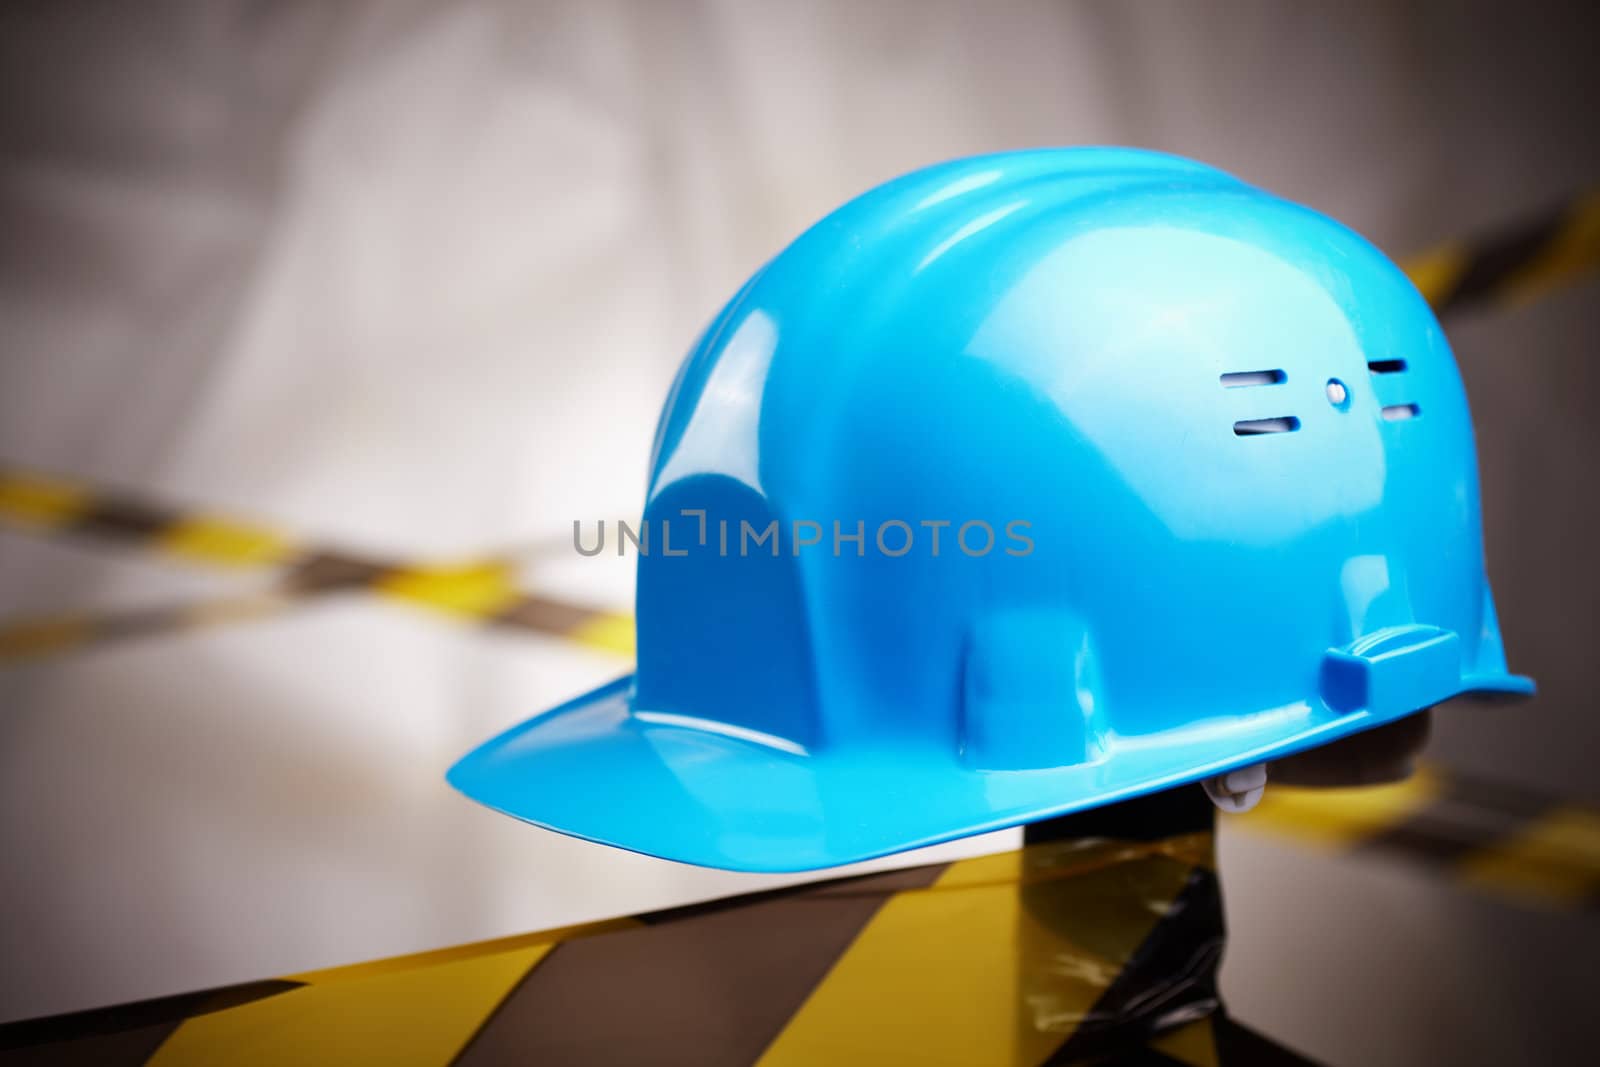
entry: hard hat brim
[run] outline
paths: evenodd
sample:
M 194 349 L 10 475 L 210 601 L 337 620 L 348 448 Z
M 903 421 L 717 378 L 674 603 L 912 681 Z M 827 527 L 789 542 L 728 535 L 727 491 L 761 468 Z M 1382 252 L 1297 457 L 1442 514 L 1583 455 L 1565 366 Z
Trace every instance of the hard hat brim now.
M 1308 749 L 1415 712 L 1332 711 L 1318 701 L 1120 742 L 1113 755 L 1077 766 L 1017 771 L 978 770 L 964 765 L 953 752 L 901 742 L 806 750 L 689 718 L 637 712 L 631 705 L 634 678 L 630 675 L 519 725 L 470 752 L 449 771 L 450 784 L 476 801 L 543 828 L 644 854 L 709 867 L 752 872 L 796 872 L 831 867 L 1042 819 L 1157 791 Z M 1534 687 L 1526 677 L 1497 674 L 1462 677 L 1457 693 L 1528 694 Z

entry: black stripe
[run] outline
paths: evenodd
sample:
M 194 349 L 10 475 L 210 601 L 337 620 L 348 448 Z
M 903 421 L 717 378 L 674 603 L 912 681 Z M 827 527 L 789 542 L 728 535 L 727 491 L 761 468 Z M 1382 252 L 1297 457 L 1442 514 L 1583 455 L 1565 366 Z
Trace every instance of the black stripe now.
M 174 1027 L 187 1018 L 235 1007 L 301 987 L 304 983 L 282 979 L 274 979 L 172 996 L 0 1025 L 0 1050 L 13 1050 L 161 1026 Z
M 1534 261 L 1564 229 L 1571 212 L 1570 207 L 1563 208 L 1492 237 L 1472 252 L 1468 265 L 1451 291 L 1435 300 L 1435 309 L 1439 314 L 1491 298 L 1508 278 Z
M 1443 865 L 1455 864 L 1470 854 L 1512 837 L 1531 821 L 1551 809 L 1553 801 L 1525 790 L 1466 778 L 1450 778 L 1441 794 L 1420 810 L 1357 845 L 1356 853 L 1400 855 L 1427 863 Z
M 106 1034 L 95 1034 L 27 1046 L 0 1052 L 0 1067 L 138 1067 L 147 1063 L 182 1021 L 178 1020 L 129 1029 Z
M 1163 915 L 1080 1024 L 1047 1063 L 1051 1065 L 1068 1064 L 1142 1048 L 1154 1036 L 1208 1016 L 1221 1008 L 1216 978 L 1226 937 L 1219 882 L 1213 869 L 1195 867 Z
M 179 512 L 121 497 L 108 496 L 94 498 L 86 512 L 65 528 L 75 534 L 121 542 L 149 540 L 176 524 L 182 517 Z
M 1222 1010 L 1210 1017 L 1218 1067 L 1321 1067 L 1318 1063 L 1235 1021 Z M 1052 1067 L 1061 1067 L 1069 1063 L 1099 1067 L 1189 1067 L 1184 1062 L 1145 1045 L 1140 1045 L 1067 1061 L 1051 1060 Z
M 531 595 L 522 595 L 511 604 L 487 620 L 490 625 L 509 629 L 558 634 L 565 634 L 603 613 L 591 609 Z
M 308 554 L 293 565 L 283 583 L 289 591 L 304 595 L 353 591 L 369 587 L 397 569 L 394 564 L 367 557 L 331 551 L 320 551 Z
M 726 910 L 730 907 L 763 904 L 797 897 L 878 896 L 904 888 L 928 884 L 949 865 L 936 865 L 926 867 L 910 868 L 870 875 L 850 875 L 705 901 L 637 914 L 632 918 L 646 925 L 655 925 L 689 919 Z M 925 871 L 933 872 L 931 876 L 924 876 Z
M 746 1067 L 761 1055 L 878 910 L 897 891 L 930 885 L 945 867 L 931 866 L 865 876 L 792 891 L 738 898 L 653 915 L 648 925 L 561 943 L 532 970 L 494 1012 L 457 1059 L 463 1065 L 515 1063 L 693 1065 L 697 1067 Z

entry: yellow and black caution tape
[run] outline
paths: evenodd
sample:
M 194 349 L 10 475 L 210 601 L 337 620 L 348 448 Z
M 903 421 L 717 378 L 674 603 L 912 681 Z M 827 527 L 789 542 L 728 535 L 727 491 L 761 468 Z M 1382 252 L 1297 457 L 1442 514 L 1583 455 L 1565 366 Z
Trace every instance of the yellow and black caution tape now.
M 644 1063 L 728 1067 L 830 1064 L 1026 1065 L 1096 1062 L 1134 1050 L 1143 1065 L 1204 1067 L 1239 1062 L 1294 1065 L 1307 1062 L 1232 1023 L 1219 1011 L 1214 980 L 1223 923 L 1208 833 L 1194 833 L 1150 841 L 1091 839 L 1040 844 L 1006 854 L 823 882 L 620 920 L 284 978 L 208 993 L 0 1027 L 0 1048 L 23 1049 L 40 1058 L 69 1051 L 100 1064 L 382 1064 L 395 1067 L 516 1063 Z
M 1478 305 L 1525 303 L 1600 266 L 1600 189 L 1581 196 L 1553 210 L 1523 220 L 1474 240 L 1454 241 L 1406 261 L 1404 269 L 1441 316 Z
M 501 628 L 551 634 L 596 649 L 631 655 L 633 634 L 631 618 L 525 592 L 517 586 L 515 560 L 491 556 L 462 563 L 421 564 L 309 545 L 262 524 L 208 512 L 180 510 L 134 495 L 28 471 L 0 468 L 0 522 L 48 536 L 91 539 L 137 548 L 177 562 L 214 568 L 271 570 L 277 575 L 270 587 L 241 596 L 102 613 L 76 613 L 36 619 L 0 621 L 0 662 L 63 652 L 99 642 L 192 629 L 280 612 L 311 598 L 341 593 L 365 592 L 415 605 L 444 615 Z
M 9 1049 L 40 1063 L 67 1055 L 105 1065 L 364 1063 L 424 1067 L 512 1062 L 743 1064 L 1055 1064 L 1133 1062 L 1159 1067 L 1308 1062 L 1230 1021 L 1221 1011 L 1214 978 L 1224 932 L 1210 834 L 1201 830 L 1141 841 L 1083 833 L 1075 822 L 1069 836 L 998 855 L 811 884 L 644 915 L 0 1027 L 0 1063 Z M 1600 815 L 1526 793 L 1426 772 L 1405 784 L 1356 790 L 1271 790 L 1260 810 L 1236 822 L 1338 850 L 1403 853 L 1448 868 L 1465 883 L 1563 905 L 1589 906 L 1600 883 Z
M 1600 812 L 1595 807 L 1425 767 L 1407 780 L 1390 785 L 1337 789 L 1268 788 L 1258 809 L 1231 824 L 1291 839 L 1298 844 L 1330 851 L 1414 861 L 1458 884 L 1541 907 L 1592 911 L 1600 909 Z

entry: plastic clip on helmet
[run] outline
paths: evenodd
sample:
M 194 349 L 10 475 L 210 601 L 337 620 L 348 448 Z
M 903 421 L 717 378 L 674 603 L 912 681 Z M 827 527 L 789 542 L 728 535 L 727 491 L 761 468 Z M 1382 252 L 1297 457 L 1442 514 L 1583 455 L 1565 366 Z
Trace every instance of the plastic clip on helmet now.
M 1383 724 L 1465 691 L 1532 692 L 1529 680 L 1508 674 L 1483 560 L 1473 434 L 1462 384 L 1438 322 L 1405 276 L 1368 242 L 1339 224 L 1195 162 L 1127 149 L 1063 149 L 975 157 L 925 169 L 871 190 L 816 224 L 754 276 L 715 319 L 683 365 L 658 427 L 644 516 L 653 541 L 637 562 L 637 673 L 530 720 L 464 757 L 449 777 L 465 793 L 508 814 L 578 837 L 706 866 L 765 871 L 814 869 L 1027 822 L 1228 773 Z

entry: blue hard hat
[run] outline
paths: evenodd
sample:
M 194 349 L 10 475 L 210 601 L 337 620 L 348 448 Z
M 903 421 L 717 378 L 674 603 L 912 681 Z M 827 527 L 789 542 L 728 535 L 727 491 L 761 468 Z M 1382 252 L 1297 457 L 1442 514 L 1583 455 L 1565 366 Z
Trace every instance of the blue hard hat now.
M 529 720 L 464 757 L 449 774 L 459 790 L 505 813 L 582 838 L 695 864 L 754 871 L 815 869 L 1023 823 L 1191 782 L 1330 742 L 1468 691 L 1532 692 L 1529 680 L 1508 674 L 1484 565 L 1473 433 L 1464 390 L 1445 337 L 1424 299 L 1386 256 L 1346 227 L 1206 166 L 1158 153 L 1099 148 L 1022 151 L 939 164 L 872 189 L 816 224 L 756 274 L 711 323 L 680 369 L 656 436 L 638 560 L 636 673 Z

